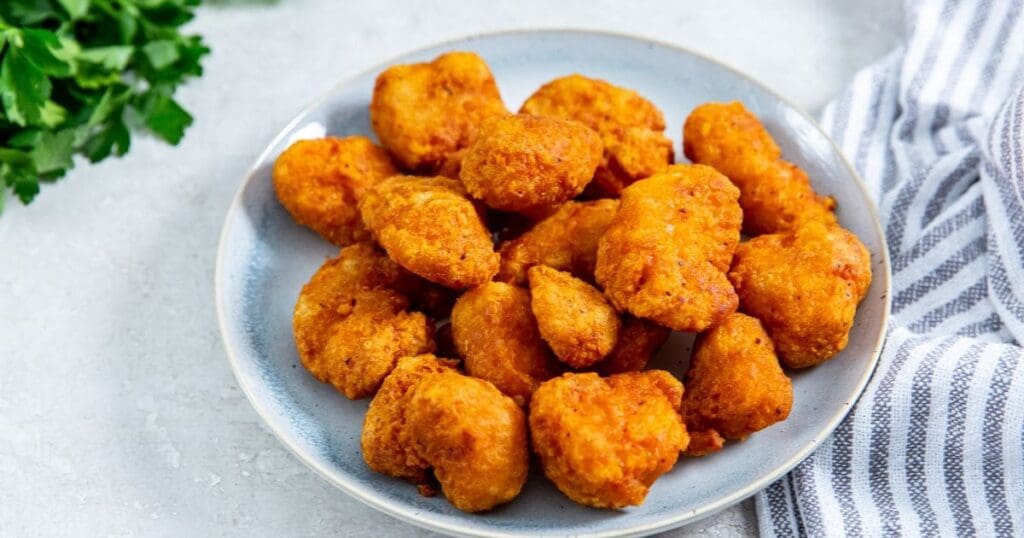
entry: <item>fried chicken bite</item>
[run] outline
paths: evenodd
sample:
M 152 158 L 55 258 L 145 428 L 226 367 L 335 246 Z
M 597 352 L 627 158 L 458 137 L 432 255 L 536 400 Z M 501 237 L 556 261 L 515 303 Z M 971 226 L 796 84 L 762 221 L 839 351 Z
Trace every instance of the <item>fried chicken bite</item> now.
M 358 202 L 365 190 L 380 181 L 398 172 L 387 153 L 363 136 L 351 136 L 344 138 L 325 138 L 297 141 L 287 148 L 275 161 L 272 172 L 272 181 L 277 198 L 296 222 L 313 230 L 335 245 L 343 246 L 370 238 L 358 212 Z
M 536 319 L 540 334 L 561 361 L 574 368 L 587 367 L 608 355 L 616 345 L 620 328 L 619 316 L 599 290 L 567 273 L 545 266 L 539 265 L 531 268 L 528 273 L 531 298 L 531 309 Z
M 616 346 L 607 356 L 595 365 L 598 372 L 604 375 L 643 370 L 654 355 L 669 338 L 671 330 L 650 321 L 638 318 L 627 314 L 622 317 L 621 324 Z
M 619 210 L 599 242 L 595 277 L 612 303 L 619 309 L 679 331 L 701 331 L 719 322 L 737 308 L 737 297 L 725 274 L 739 239 L 742 214 L 737 201 L 739 193 L 726 177 L 709 167 L 700 165 L 672 165 L 667 170 L 635 183 L 623 191 Z
M 525 115 L 511 115 L 489 119 L 482 124 L 475 140 L 467 149 L 461 163 L 460 178 L 469 194 L 494 209 L 521 213 L 531 217 L 546 216 L 552 213 L 556 207 L 580 194 L 591 180 L 601 155 L 601 141 L 596 133 L 579 122 L 553 118 Z
M 577 503 L 600 508 L 619 508 L 642 503 L 654 481 L 671 468 L 688 442 L 688 435 L 679 413 L 684 386 L 666 371 L 650 370 L 618 374 L 603 379 L 594 373 L 568 373 L 544 383 L 535 392 L 530 406 L 529 423 L 533 448 L 540 458 L 545 474 L 564 494 Z
M 436 174 L 440 176 L 449 178 L 458 179 L 461 169 L 462 161 L 465 155 L 466 149 L 464 148 L 451 153 L 447 156 Z
M 468 288 L 487 282 L 497 271 L 500 258 L 494 249 L 490 233 L 486 227 L 477 208 L 467 197 L 458 181 L 442 177 L 428 178 L 408 176 L 395 176 L 380 183 L 365 193 L 359 207 L 366 226 L 392 259 L 411 272 L 433 282 L 452 288 Z
M 696 163 L 712 166 L 727 176 L 740 190 L 740 204 L 743 210 L 743 230 L 750 235 L 779 232 L 792 229 L 807 221 L 817 221 L 829 224 L 836 223 L 834 198 L 816 195 L 805 172 L 795 165 L 781 158 L 781 151 L 771 136 L 756 117 L 739 102 L 725 103 L 706 103 L 693 110 L 684 125 L 684 150 L 687 157 Z
M 430 354 L 402 357 L 383 383 L 371 402 L 366 414 L 361 435 L 361 446 L 364 460 L 370 468 L 377 472 L 423 484 L 427 482 L 430 465 L 414 448 L 410 432 L 406 425 L 412 389 L 422 380 L 438 373 L 455 370 L 456 361 L 438 358 Z
M 598 241 L 604 234 L 620 206 L 617 199 L 605 199 L 585 202 L 568 201 L 552 215 L 538 222 L 531 228 L 517 238 L 502 243 L 499 249 L 501 260 L 496 280 L 517 284 L 525 284 L 527 280 L 527 270 L 534 265 L 544 265 L 568 272 L 585 281 L 592 281 L 596 262 Z
M 468 512 L 484 511 L 514 499 L 520 492 L 526 480 L 529 462 L 526 415 L 512 399 L 504 395 L 489 382 L 450 371 L 445 371 L 432 376 L 413 387 L 406 410 L 407 427 L 417 455 L 430 465 L 446 497 L 456 508 Z
M 605 194 L 617 197 L 626 186 L 661 171 L 674 162 L 673 143 L 664 135 L 665 123 L 661 111 L 651 102 L 634 91 L 613 85 L 605 81 L 575 74 L 556 79 L 544 85 L 528 98 L 520 108 L 521 113 L 562 118 L 580 122 L 597 132 L 602 140 L 603 154 L 594 176 L 594 183 Z
M 450 52 L 438 56 L 432 62 L 392 66 L 377 76 L 370 107 L 370 118 L 373 129 L 382 143 L 406 169 L 423 174 L 436 174 L 453 153 L 468 146 L 475 136 L 477 128 L 486 118 L 508 114 L 490 69 L 482 58 L 472 52 Z
M 792 368 L 803 368 L 824 362 L 845 348 L 858 305 L 866 293 L 872 279 L 870 253 L 854 234 L 842 228 L 812 221 L 791 232 L 759 236 L 739 245 L 729 277 L 738 293 L 742 310 L 759 319 L 773 340 L 778 354 L 785 365 Z
M 693 439 L 698 439 L 687 450 L 687 455 L 702 455 L 721 447 L 721 439 L 742 440 L 751 434 L 787 418 L 792 406 L 793 394 L 791 382 L 779 364 L 772 341 L 757 319 L 741 313 L 734 313 L 717 326 L 698 336 L 688 371 L 684 378 L 685 392 L 682 407 L 687 429 Z
M 490 382 L 521 405 L 528 403 L 533 392 L 540 383 L 558 374 L 560 369 L 556 360 L 541 338 L 531 307 L 530 294 L 524 289 L 504 283 L 490 282 L 465 293 L 457 300 L 451 316 L 453 339 L 468 374 Z
M 329 383 L 349 398 L 356 399 L 372 395 L 400 357 L 434 351 L 433 324 L 423 313 L 406 311 L 411 302 L 401 290 L 415 285 L 416 279 L 368 243 L 359 243 L 342 249 L 339 256 L 327 261 L 313 276 L 300 293 L 294 310 L 293 329 L 299 356 L 304 367 L 318 380 Z
M 411 303 L 406 297 L 391 290 L 372 290 L 358 292 L 354 297 L 352 313 L 337 323 L 320 356 L 330 361 L 325 370 L 326 380 L 352 400 L 372 396 L 393 368 L 398 358 L 409 355 L 434 351 L 433 332 L 433 323 L 421 313 L 407 311 Z

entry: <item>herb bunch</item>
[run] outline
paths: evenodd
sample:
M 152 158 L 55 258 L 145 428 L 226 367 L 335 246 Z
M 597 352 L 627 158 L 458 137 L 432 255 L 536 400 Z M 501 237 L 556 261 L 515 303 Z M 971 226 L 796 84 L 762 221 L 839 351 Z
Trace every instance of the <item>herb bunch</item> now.
M 182 35 L 180 27 L 192 19 L 200 0 L 0 0 L 0 207 L 1 212 L 9 190 L 27 205 L 39 192 L 40 182 L 51 182 L 63 176 L 73 165 L 73 157 L 78 153 L 93 163 L 129 150 L 132 129 L 142 128 L 171 144 L 178 144 L 193 117 L 172 98 L 177 87 L 189 78 L 202 75 L 201 58 L 210 52 L 198 35 Z

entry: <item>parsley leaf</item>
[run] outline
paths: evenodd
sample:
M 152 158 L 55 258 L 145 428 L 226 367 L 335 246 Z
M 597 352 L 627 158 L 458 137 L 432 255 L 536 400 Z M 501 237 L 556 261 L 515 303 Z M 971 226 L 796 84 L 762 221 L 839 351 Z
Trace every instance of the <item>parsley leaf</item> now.
M 12 122 L 20 126 L 35 125 L 40 123 L 43 115 L 42 111 L 52 89 L 52 84 L 44 73 L 28 61 L 19 48 L 9 46 L 0 64 L 0 97 L 3 103 L 6 116 Z
M 142 129 L 171 144 L 178 144 L 194 119 L 173 97 L 177 87 L 191 78 L 202 75 L 202 58 L 210 52 L 200 36 L 182 34 L 181 27 L 193 18 L 200 0 L 0 0 L 0 213 L 8 191 L 27 204 L 38 194 L 41 182 L 56 180 L 74 166 L 76 154 L 94 162 L 126 153 L 131 145 L 131 131 Z
M 151 91 L 146 94 L 141 101 L 139 109 L 142 115 L 143 120 L 153 133 L 172 144 L 177 144 L 184 135 L 185 129 L 192 123 L 193 119 L 189 113 L 170 97 L 158 91 Z

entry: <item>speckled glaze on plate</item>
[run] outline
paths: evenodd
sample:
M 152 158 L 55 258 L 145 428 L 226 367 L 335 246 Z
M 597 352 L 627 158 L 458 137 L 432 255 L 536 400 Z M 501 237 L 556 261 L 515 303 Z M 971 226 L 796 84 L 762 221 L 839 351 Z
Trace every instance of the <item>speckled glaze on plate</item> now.
M 809 117 L 761 85 L 723 64 L 674 46 L 621 35 L 569 30 L 512 32 L 468 37 L 409 53 L 345 81 L 299 115 L 270 144 L 251 169 L 228 212 L 221 237 L 216 270 L 216 299 L 221 330 L 229 360 L 241 387 L 266 424 L 297 457 L 342 490 L 373 507 L 414 524 L 447 534 L 480 536 L 635 536 L 666 530 L 700 519 L 753 495 L 803 460 L 840 422 L 861 393 L 874 368 L 882 346 L 889 308 L 889 262 L 877 216 L 856 174 L 829 139 Z M 269 174 L 275 157 L 294 140 L 321 136 L 372 135 L 367 108 L 376 75 L 390 64 L 426 61 L 448 50 L 471 50 L 485 58 L 494 72 L 506 104 L 514 111 L 534 89 L 555 77 L 576 72 L 633 88 L 663 109 L 678 161 L 685 161 L 681 149 L 682 122 L 693 107 L 705 101 L 741 100 L 760 118 L 778 141 L 785 156 L 806 169 L 817 191 L 836 197 L 840 222 L 859 236 L 872 253 L 874 281 L 858 312 L 847 349 L 826 364 L 794 374 L 794 406 L 789 419 L 713 455 L 698 459 L 684 458 L 654 485 L 644 505 L 618 511 L 589 509 L 567 500 L 535 468 L 520 498 L 487 514 L 469 515 L 456 510 L 441 497 L 424 498 L 408 483 L 371 472 L 361 459 L 359 437 L 367 401 L 351 401 L 308 375 L 298 362 L 291 330 L 292 308 L 301 286 L 336 248 L 294 223 L 274 197 Z M 681 376 L 690 355 L 691 335 L 674 334 L 653 363 Z

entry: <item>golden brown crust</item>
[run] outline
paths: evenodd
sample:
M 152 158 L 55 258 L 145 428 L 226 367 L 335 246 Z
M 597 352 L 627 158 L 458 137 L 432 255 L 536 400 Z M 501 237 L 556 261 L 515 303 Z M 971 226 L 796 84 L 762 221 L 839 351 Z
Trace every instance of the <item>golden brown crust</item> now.
M 620 328 L 619 315 L 599 290 L 567 273 L 544 266 L 534 266 L 528 273 L 531 298 L 531 308 L 536 319 L 540 334 L 561 361 L 575 368 L 584 368 L 604 358 L 616 345 Z
M 740 204 L 743 209 L 744 231 L 751 235 L 779 232 L 795 228 L 805 221 L 816 220 L 830 225 L 836 222 L 834 212 L 835 202 L 832 198 L 820 196 L 815 193 L 806 174 L 797 166 L 782 159 L 780 149 L 760 121 L 739 102 L 725 103 L 706 103 L 693 110 L 684 125 L 684 148 L 686 156 L 696 163 L 712 166 L 727 176 L 740 190 Z
M 715 430 L 711 429 L 710 430 L 694 431 L 688 431 L 690 437 L 690 441 L 686 449 L 682 453 L 688 456 L 694 457 L 707 455 L 721 450 L 724 446 L 726 440 Z
M 462 161 L 465 155 L 466 149 L 463 148 L 448 154 L 438 171 L 436 175 L 443 177 L 458 179 L 461 169 Z
M 310 364 L 308 368 L 315 374 L 321 372 L 324 379 L 351 399 L 365 398 L 374 394 L 400 357 L 434 351 L 433 333 L 434 323 L 420 312 L 407 312 L 410 304 L 406 297 L 391 290 L 371 290 L 356 293 L 352 314 L 336 324 L 319 357 L 323 361 L 320 365 Z
M 526 115 L 514 115 L 491 118 L 482 124 L 475 140 L 467 149 L 461 163 L 460 178 L 469 194 L 494 209 L 521 213 L 529 216 L 548 215 L 556 207 L 580 194 L 592 178 L 601 154 L 601 141 L 597 134 L 582 124 L 573 121 Z
M 793 368 L 803 368 L 824 362 L 845 348 L 857 308 L 871 282 L 870 254 L 856 236 L 845 229 L 812 221 L 791 232 L 759 236 L 739 246 L 729 276 L 739 296 L 742 309 L 760 320 L 771 337 L 784 364 Z
M 699 336 L 684 381 L 686 388 L 682 409 L 688 432 L 703 432 L 708 440 L 694 445 L 688 455 L 703 455 L 721 444 L 715 437 L 730 439 L 745 439 L 748 435 L 787 418 L 792 406 L 793 394 L 791 382 L 780 366 L 771 340 L 757 319 L 735 312 L 717 326 Z
M 603 375 L 608 375 L 632 371 L 640 371 L 646 368 L 649 361 L 667 340 L 670 336 L 671 330 L 650 321 L 638 318 L 627 314 L 622 317 L 621 327 L 615 348 L 609 353 L 607 357 L 596 364 L 597 371 Z
M 684 387 L 666 371 L 652 370 L 644 372 L 632 372 L 601 378 L 596 373 L 569 373 L 546 382 L 535 392 L 530 408 L 529 421 L 533 447 L 540 458 L 546 476 L 569 498 L 584 505 L 603 508 L 619 508 L 642 503 L 654 481 L 674 465 L 681 450 L 686 449 L 688 437 L 679 412 Z
M 488 382 L 450 371 L 433 375 L 413 388 L 406 411 L 407 425 L 417 454 L 431 465 L 446 497 L 455 507 L 468 512 L 484 511 L 514 499 L 520 492 L 527 476 L 529 456 L 525 414 L 513 400 L 504 395 Z
M 362 428 L 361 443 L 363 457 L 369 467 L 375 471 L 421 484 L 427 481 L 430 464 L 415 451 L 406 418 L 412 389 L 422 380 L 432 375 L 455 369 L 456 362 L 426 354 L 401 358 L 387 377 L 369 405 Z
M 599 244 L 595 277 L 613 304 L 619 309 L 679 331 L 701 331 L 719 322 L 736 309 L 737 297 L 725 275 L 739 239 L 741 213 L 738 203 L 738 190 L 723 176 L 710 167 L 698 165 L 673 165 L 665 171 L 635 183 L 623 191 L 619 210 Z
M 433 351 L 433 323 L 420 312 L 406 312 L 410 301 L 400 290 L 409 288 L 417 280 L 367 242 L 342 248 L 339 256 L 327 261 L 303 288 L 296 303 L 293 320 L 293 330 L 300 359 L 304 367 L 318 380 L 330 383 L 350 398 L 355 399 L 372 395 L 400 357 Z
M 527 270 L 534 265 L 544 265 L 571 273 L 578 278 L 592 282 L 596 259 L 598 242 L 618 210 L 618 200 L 605 199 L 586 202 L 569 201 L 564 204 L 552 215 L 538 222 L 531 228 L 517 238 L 502 243 L 500 247 L 501 263 L 496 280 L 524 285 L 527 280 Z
M 499 255 L 494 251 L 492 239 L 476 207 L 466 196 L 460 184 L 455 180 L 440 177 L 430 178 L 407 176 L 395 176 L 378 184 L 366 192 L 360 204 L 361 214 L 367 227 L 391 258 L 410 271 L 436 283 L 453 288 L 465 288 L 479 285 L 489 280 L 498 271 Z
M 477 126 L 487 118 L 508 113 L 503 103 L 494 78 L 484 60 L 472 52 L 450 52 L 438 56 L 432 62 L 393 66 L 382 72 L 376 79 L 370 110 L 371 124 L 381 142 L 406 169 L 419 173 L 432 174 L 439 170 L 452 153 L 468 146 L 475 136 Z
M 521 405 L 528 403 L 532 393 L 540 383 L 558 374 L 560 369 L 553 355 L 541 338 L 531 309 L 529 293 L 524 289 L 498 282 L 491 282 L 463 294 L 456 302 L 451 318 L 454 343 L 464 361 L 467 373 L 493 383 L 499 390 L 513 398 Z
M 661 171 L 674 161 L 672 141 L 664 136 L 665 123 L 661 111 L 652 103 L 634 91 L 613 85 L 605 81 L 575 74 L 553 80 L 540 88 L 526 100 L 520 109 L 521 113 L 562 118 L 581 122 L 599 134 L 604 148 L 601 161 L 595 173 L 594 182 L 606 195 L 618 196 L 622 189 L 636 181 Z
M 380 181 L 398 172 L 387 153 L 363 136 L 351 136 L 346 138 L 325 138 L 297 141 L 286 149 L 275 161 L 272 174 L 276 197 L 298 223 L 310 228 L 332 243 L 341 246 L 368 239 L 369 234 L 363 225 L 358 210 L 358 202 L 365 190 Z

